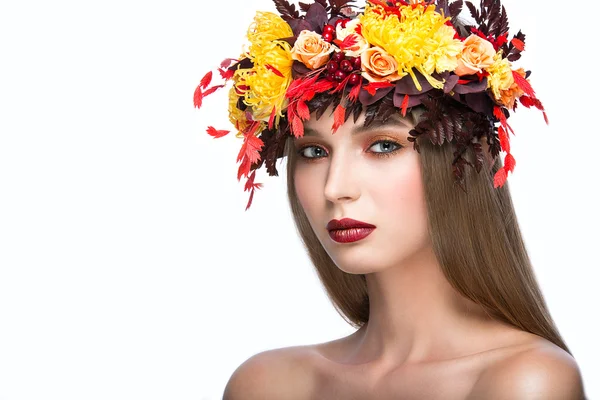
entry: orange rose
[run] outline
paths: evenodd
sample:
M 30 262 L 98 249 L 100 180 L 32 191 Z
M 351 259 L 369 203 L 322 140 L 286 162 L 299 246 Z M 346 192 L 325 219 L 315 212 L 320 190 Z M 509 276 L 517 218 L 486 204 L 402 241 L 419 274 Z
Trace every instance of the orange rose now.
M 488 41 L 476 35 L 472 34 L 463 42 L 464 47 L 461 55 L 458 60 L 458 65 L 454 72 L 455 74 L 460 76 L 473 74 L 482 72 L 482 70 L 492 65 L 494 61 L 494 56 L 496 53 L 492 44 Z
M 329 59 L 331 54 L 337 47 L 325 41 L 319 33 L 307 30 L 303 30 L 298 37 L 291 52 L 292 58 L 295 60 L 301 61 L 304 65 L 312 69 L 316 69 L 324 65 Z
M 371 82 L 381 82 L 386 81 L 390 82 L 402 78 L 398 73 L 398 63 L 393 57 L 380 47 L 372 47 L 361 53 L 361 58 L 362 76 Z
M 520 88 L 516 82 L 513 82 L 510 88 L 506 90 L 500 90 L 500 97 L 495 99 L 500 103 L 506 107 L 514 110 L 514 106 L 517 99 L 524 94 L 524 91 Z M 524 78 L 525 78 L 526 74 L 523 68 L 520 68 L 514 72 L 516 72 Z

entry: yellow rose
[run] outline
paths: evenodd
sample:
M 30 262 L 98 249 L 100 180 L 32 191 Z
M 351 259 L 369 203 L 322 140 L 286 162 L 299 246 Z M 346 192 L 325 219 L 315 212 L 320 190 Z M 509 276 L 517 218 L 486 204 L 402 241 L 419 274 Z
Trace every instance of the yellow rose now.
M 350 35 L 354 35 L 356 39 L 357 43 L 353 46 L 344 50 L 344 53 L 348 56 L 353 57 L 357 57 L 361 55 L 361 53 L 368 49 L 369 45 L 365 38 L 357 33 L 356 32 L 356 28 L 360 23 L 359 19 L 354 19 L 347 23 L 345 28 L 342 27 L 342 24 L 339 24 L 336 29 L 336 38 L 342 42 L 346 37 Z
M 487 87 L 491 89 L 496 101 L 500 101 L 501 97 L 501 91 L 510 89 L 514 82 L 514 79 L 512 73 L 511 64 L 509 60 L 502 57 L 501 51 L 498 51 L 494 57 L 494 63 L 486 69 L 489 74 Z
M 329 59 L 331 54 L 337 47 L 325 41 L 319 33 L 307 30 L 303 30 L 299 35 L 292 49 L 291 54 L 293 59 L 300 61 L 309 68 L 316 69 L 324 65 Z
M 372 82 L 381 82 L 386 81 L 390 82 L 402 78 L 398 73 L 398 63 L 393 56 L 392 56 L 379 47 L 372 47 L 362 52 L 361 57 L 362 76 Z
M 471 75 L 477 73 L 481 73 L 483 69 L 487 68 L 494 63 L 494 57 L 496 53 L 492 44 L 488 41 L 476 35 L 472 34 L 463 42 L 464 46 L 461 55 L 458 60 L 458 65 L 454 72 L 458 76 Z

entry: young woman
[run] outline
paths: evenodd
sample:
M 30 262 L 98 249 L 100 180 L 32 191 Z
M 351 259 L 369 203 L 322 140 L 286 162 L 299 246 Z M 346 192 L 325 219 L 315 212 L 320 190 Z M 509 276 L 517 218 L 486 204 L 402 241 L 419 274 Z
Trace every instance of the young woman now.
M 509 37 L 506 14 L 498 1 L 483 1 L 479 9 L 467 2 L 473 24 L 458 18 L 463 2 L 390 2 L 370 0 L 362 10 L 349 7 L 348 1 L 320 0 L 297 9 L 286 1 L 275 0 L 280 15 L 259 12 L 248 32 L 250 47 L 238 60 L 225 60 L 219 71 L 224 80 L 231 80 L 229 116 L 243 142 L 238 177 L 246 176 L 250 207 L 256 187 L 255 172 L 264 164 L 270 175 L 277 175 L 275 160 L 287 156 L 288 197 L 299 232 L 326 291 L 339 313 L 358 330 L 349 336 L 331 342 L 273 350 L 254 355 L 233 373 L 224 392 L 225 400 L 248 399 L 585 399 L 579 368 L 555 326 L 534 275 L 521 234 L 506 181 L 516 162 L 510 152 L 508 116 L 517 106 L 544 110 L 529 82 L 529 72 L 512 67 L 525 47 L 522 33 Z M 203 78 L 195 93 L 195 106 L 222 85 L 213 85 L 211 72 Z M 207 133 L 219 138 L 229 132 L 210 127 Z M 506 152 L 503 164 L 498 156 L 500 151 Z

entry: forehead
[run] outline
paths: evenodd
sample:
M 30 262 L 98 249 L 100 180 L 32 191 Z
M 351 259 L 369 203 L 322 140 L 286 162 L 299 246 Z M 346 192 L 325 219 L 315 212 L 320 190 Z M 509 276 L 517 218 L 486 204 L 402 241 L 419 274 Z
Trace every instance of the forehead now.
M 394 130 L 408 134 L 408 131 L 413 128 L 413 124 L 408 119 L 395 114 L 384 120 L 380 118 L 375 118 L 366 126 L 364 112 L 355 124 L 351 115 L 348 119 L 335 133 L 348 130 L 351 135 L 357 135 L 368 132 L 379 130 Z M 331 127 L 334 121 L 332 117 L 327 118 L 324 116 L 317 120 L 314 116 L 304 124 L 304 136 L 310 136 L 314 137 L 332 135 Z

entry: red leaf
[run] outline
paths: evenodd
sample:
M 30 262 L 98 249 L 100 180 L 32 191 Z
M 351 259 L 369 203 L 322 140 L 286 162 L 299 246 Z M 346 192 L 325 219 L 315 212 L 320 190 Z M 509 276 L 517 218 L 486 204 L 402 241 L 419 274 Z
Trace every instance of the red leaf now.
M 516 71 L 512 71 L 512 73 L 515 83 L 528 95 L 532 97 L 535 97 L 535 93 L 532 87 L 528 81 Z
M 242 176 L 248 176 L 249 171 L 251 166 L 249 159 L 245 158 L 244 158 L 238 169 L 238 173 L 237 178 L 238 182 L 240 180 Z
M 377 89 L 385 88 L 395 86 L 389 82 L 385 81 L 383 82 L 371 82 L 367 85 L 364 87 L 370 95 L 374 96 Z
M 200 86 L 202 86 L 202 88 L 206 88 L 210 83 L 212 79 L 212 71 L 209 71 L 202 79 L 200 83 Z
M 271 65 L 269 64 L 265 64 L 266 68 L 274 73 L 278 76 L 283 78 L 284 76 L 281 72 Z
M 301 120 L 293 110 L 294 109 L 288 108 L 288 116 L 292 133 L 296 138 L 302 137 L 304 134 L 304 126 Z
M 200 85 L 199 84 L 195 90 L 193 98 L 194 107 L 199 108 L 201 107 L 202 103 L 203 96 L 202 89 Z
M 504 160 L 504 167 L 507 171 L 511 172 L 513 171 L 515 166 L 516 166 L 516 161 L 512 155 L 513 154 L 507 153 Z
M 297 98 L 301 97 L 309 88 L 313 89 L 312 87 L 318 79 L 319 75 L 315 74 L 314 76 L 307 78 L 300 78 L 296 79 L 291 83 L 286 92 L 286 97 L 290 99 Z
M 259 187 L 263 185 L 260 183 L 256 183 L 255 185 L 254 180 L 256 175 L 256 171 L 255 169 L 249 177 L 245 185 L 244 191 L 247 191 L 252 189 L 255 187 Z
M 249 199 L 246 207 L 245 210 L 246 212 L 249 209 L 252 203 L 253 198 L 254 194 L 254 190 L 253 189 L 250 193 Z
M 228 134 L 231 131 L 225 130 L 216 130 L 214 127 L 210 126 L 207 129 L 207 133 L 215 138 L 219 138 L 224 136 Z
M 507 173 L 505 168 L 503 165 L 503 167 L 499 169 L 496 173 L 494 177 L 494 188 L 501 187 L 503 186 L 507 179 Z
M 521 40 L 515 37 L 511 40 L 511 44 L 520 51 L 524 51 L 525 47 L 525 43 Z
M 254 135 L 249 135 L 246 142 L 247 144 L 246 155 L 250 160 L 253 164 L 261 159 L 260 153 L 260 149 L 263 147 L 264 143 L 260 138 Z
M 500 126 L 498 128 L 498 135 L 502 150 L 506 152 L 506 153 L 510 153 L 510 144 L 509 137 L 504 127 Z
M 358 44 L 358 39 L 356 35 L 354 34 L 350 34 L 345 37 L 343 41 L 337 40 L 337 39 L 333 42 L 336 44 L 340 47 L 341 50 L 344 50 L 349 49 Z
M 508 36 L 508 32 L 505 33 L 496 39 L 495 44 L 496 49 L 504 45 L 508 41 L 507 36 Z
M 405 94 L 403 101 L 401 105 L 401 108 L 402 116 L 406 116 L 406 113 L 409 100 L 409 96 Z
M 205 97 L 213 93 L 217 90 L 224 87 L 226 85 L 218 85 L 210 88 L 204 92 L 203 97 Z
M 274 122 L 276 114 L 276 107 L 273 107 L 273 109 L 270 116 L 268 124 L 269 129 L 272 129 L 273 127 Z
M 348 97 L 350 101 L 355 102 L 358 98 L 360 93 L 361 87 L 361 85 L 360 84 L 356 84 L 352 89 L 349 94 Z
M 227 69 L 228 70 L 223 69 L 219 69 L 220 74 L 223 79 L 226 80 L 232 79 L 235 73 L 235 70 L 231 70 Z
M 495 117 L 499 119 L 502 126 L 506 126 L 507 122 L 506 121 L 506 117 L 505 115 L 499 106 L 495 106 L 494 109 L 493 113 Z
M 334 123 L 332 127 L 332 133 L 335 133 L 339 128 L 339 127 L 343 125 L 345 121 L 345 111 L 346 111 L 342 104 L 340 103 L 336 108 L 334 112 Z
M 362 26 L 361 24 L 357 24 L 355 28 L 355 32 L 359 35 L 362 36 Z
M 300 100 L 297 104 L 297 112 L 299 117 L 304 121 L 310 119 L 310 112 L 308 107 L 306 103 Z
M 244 142 L 238 154 L 237 162 L 243 159 L 248 160 L 252 163 L 254 163 L 260 160 L 260 150 L 264 144 L 262 140 L 253 134 L 248 134 L 250 135 L 245 136 Z

